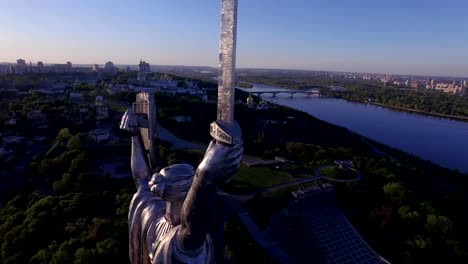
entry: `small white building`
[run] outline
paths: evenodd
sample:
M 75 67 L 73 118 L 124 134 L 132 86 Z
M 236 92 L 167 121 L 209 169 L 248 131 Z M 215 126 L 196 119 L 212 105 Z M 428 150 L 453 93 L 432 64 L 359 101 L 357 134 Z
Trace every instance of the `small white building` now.
M 100 72 L 101 69 L 100 68 L 98 64 L 94 64 L 92 67 L 92 71 L 95 72 Z
M 104 100 L 103 96 L 96 96 L 95 102 L 96 114 L 96 120 L 103 120 L 108 118 L 109 114 L 108 106 L 104 104 Z
M 251 95 L 250 93 L 247 99 L 247 106 L 249 109 L 253 109 L 254 108 L 253 101 L 253 97 Z

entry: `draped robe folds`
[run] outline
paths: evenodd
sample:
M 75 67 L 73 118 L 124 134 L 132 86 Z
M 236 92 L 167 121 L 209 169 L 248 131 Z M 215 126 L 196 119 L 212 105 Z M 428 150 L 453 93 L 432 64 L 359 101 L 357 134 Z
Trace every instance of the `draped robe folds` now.
M 177 241 L 176 234 L 180 226 L 174 226 L 165 218 L 166 206 L 166 202 L 152 193 L 149 188 L 141 187 L 134 195 L 130 205 L 128 221 L 129 221 L 129 253 L 131 264 L 166 263 L 164 264 L 177 263 L 214 263 L 213 246 L 210 235 L 207 234 L 205 242 L 199 249 L 189 251 L 182 249 Z

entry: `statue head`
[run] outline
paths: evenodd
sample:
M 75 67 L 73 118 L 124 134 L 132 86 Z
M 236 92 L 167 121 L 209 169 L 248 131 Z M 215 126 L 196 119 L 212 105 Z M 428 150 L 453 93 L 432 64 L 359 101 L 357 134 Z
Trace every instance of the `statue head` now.
M 158 173 L 153 174 L 151 179 L 148 184 L 151 191 L 153 193 L 164 200 L 168 202 L 183 202 L 185 199 L 192 184 L 194 173 L 194 169 L 192 165 L 186 164 L 175 164 L 164 168 Z

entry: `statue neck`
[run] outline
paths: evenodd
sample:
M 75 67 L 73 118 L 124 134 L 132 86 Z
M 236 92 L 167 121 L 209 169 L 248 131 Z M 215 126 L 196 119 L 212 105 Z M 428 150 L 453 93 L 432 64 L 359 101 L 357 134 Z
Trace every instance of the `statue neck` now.
M 180 224 L 181 208 L 182 210 L 183 201 L 179 201 L 175 202 L 167 202 L 166 205 L 166 211 L 165 218 L 173 225 L 171 226 L 176 226 Z

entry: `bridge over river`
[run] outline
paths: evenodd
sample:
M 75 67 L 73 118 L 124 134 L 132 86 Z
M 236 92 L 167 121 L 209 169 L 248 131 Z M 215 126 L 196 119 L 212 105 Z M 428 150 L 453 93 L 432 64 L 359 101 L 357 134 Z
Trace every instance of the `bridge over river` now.
M 316 96 L 318 95 L 319 96 L 320 95 L 320 91 L 317 89 L 313 89 L 315 90 L 271 90 L 251 91 L 250 94 L 254 95 L 259 96 L 262 94 L 271 94 L 273 98 L 276 97 L 277 94 L 284 93 L 289 94 L 289 97 L 292 98 L 294 94 L 304 94 L 308 97 L 312 95 Z

